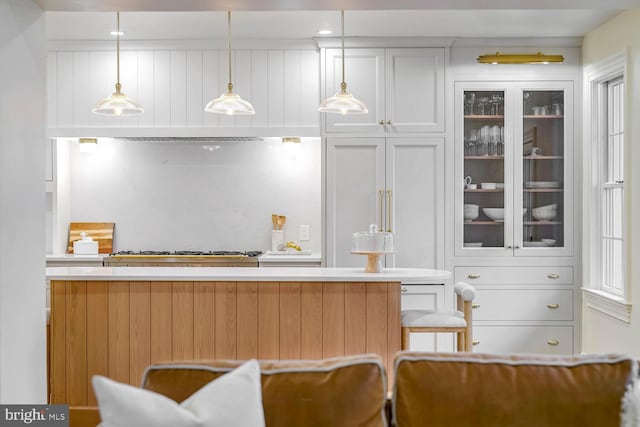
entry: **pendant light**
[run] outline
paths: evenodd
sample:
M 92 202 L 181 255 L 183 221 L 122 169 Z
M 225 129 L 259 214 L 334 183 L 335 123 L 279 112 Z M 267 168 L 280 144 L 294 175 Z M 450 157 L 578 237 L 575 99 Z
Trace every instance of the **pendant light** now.
M 344 9 L 341 12 L 341 17 L 342 67 L 342 81 L 340 87 L 340 91 L 333 96 L 322 101 L 317 111 L 328 113 L 333 113 L 345 115 L 356 114 L 367 114 L 368 110 L 365 104 L 356 98 L 350 93 L 347 92 L 347 85 L 345 81 L 345 66 L 344 43 Z
M 93 109 L 93 113 L 107 115 L 113 115 L 117 116 L 124 115 L 133 115 L 143 113 L 144 109 L 136 102 L 121 92 L 120 73 L 120 21 L 119 12 L 117 12 L 117 29 L 116 33 L 117 39 L 116 45 L 117 49 L 117 81 L 115 85 L 115 92 L 108 97 L 100 101 Z
M 219 97 L 212 100 L 207 104 L 204 110 L 207 112 L 230 115 L 255 115 L 255 111 L 251 103 L 242 99 L 239 94 L 234 93 L 233 90 L 231 64 L 232 60 L 231 53 L 231 11 L 228 11 L 228 68 L 229 78 L 227 87 L 228 91 Z

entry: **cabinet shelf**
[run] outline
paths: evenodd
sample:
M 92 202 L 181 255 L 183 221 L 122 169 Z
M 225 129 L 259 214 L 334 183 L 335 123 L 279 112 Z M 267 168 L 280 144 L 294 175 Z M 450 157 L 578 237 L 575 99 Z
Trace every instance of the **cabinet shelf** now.
M 498 189 L 465 189 L 464 192 L 467 193 L 495 193 L 504 192 L 504 189 L 502 188 Z
M 549 160 L 564 159 L 564 156 L 523 156 L 523 159 L 526 160 Z
M 522 223 L 524 224 L 523 225 L 533 226 L 537 226 L 556 225 L 560 225 L 563 223 L 560 221 L 526 221 Z
M 560 193 L 564 191 L 564 189 L 538 188 L 526 188 L 525 187 L 524 192 L 531 193 Z
M 465 115 L 464 118 L 467 119 L 479 119 L 486 120 L 490 119 L 497 120 L 502 120 L 504 119 L 504 115 Z M 538 117 L 540 116 L 535 116 Z
M 524 115 L 523 118 L 526 119 L 560 119 L 564 118 L 564 115 Z
M 465 221 L 464 224 L 467 225 L 504 225 L 504 221 L 468 221 L 470 222 Z
M 504 160 L 504 156 L 464 156 L 464 159 L 467 160 Z

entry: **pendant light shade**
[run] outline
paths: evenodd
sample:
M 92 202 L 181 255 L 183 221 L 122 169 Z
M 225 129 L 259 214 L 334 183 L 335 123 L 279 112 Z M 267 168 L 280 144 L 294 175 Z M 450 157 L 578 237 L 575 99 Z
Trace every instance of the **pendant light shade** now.
M 120 23 L 119 12 L 117 12 L 117 30 L 116 34 L 117 38 L 117 81 L 115 85 L 115 92 L 108 97 L 98 102 L 92 111 L 97 114 L 110 115 L 114 115 L 118 116 L 123 115 L 133 115 L 142 113 L 144 110 L 138 103 L 121 92 L 120 73 Z
M 231 12 L 228 10 L 228 66 L 229 80 L 226 93 L 224 93 L 219 97 L 212 100 L 206 105 L 204 110 L 207 112 L 230 115 L 255 115 L 255 111 L 251 103 L 242 99 L 239 94 L 233 93 L 233 88 L 231 66 Z
M 318 109 L 320 112 L 340 114 L 344 115 L 361 114 L 367 114 L 368 110 L 365 104 L 347 91 L 347 85 L 345 81 L 345 66 L 344 43 L 344 9 L 341 12 L 341 25 L 342 67 L 342 81 L 340 85 L 340 91 L 333 96 L 322 101 Z

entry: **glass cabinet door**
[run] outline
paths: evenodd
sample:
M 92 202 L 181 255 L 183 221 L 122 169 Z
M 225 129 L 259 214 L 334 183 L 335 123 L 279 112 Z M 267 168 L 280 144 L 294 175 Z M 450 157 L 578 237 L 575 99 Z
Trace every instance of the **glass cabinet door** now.
M 462 144 L 464 189 L 463 194 L 463 248 L 505 248 L 505 131 L 505 90 L 462 90 L 463 102 L 462 141 L 458 140 Z
M 565 114 L 568 98 L 565 88 L 556 89 L 523 89 L 521 93 L 522 121 L 516 132 L 521 131 L 521 149 L 516 152 L 521 168 L 516 165 L 515 172 L 518 186 L 523 196 L 515 195 L 516 209 L 521 208 L 524 213 L 521 225 L 517 222 L 513 225 L 521 229 L 521 235 L 516 228 L 514 234 L 524 250 L 515 255 L 531 255 L 544 249 L 544 253 L 548 255 L 556 248 L 566 248 L 568 237 L 565 232 L 570 229 L 570 223 L 567 227 L 566 218 L 571 218 L 571 209 L 567 191 L 571 191 L 571 176 L 566 169 L 567 158 L 570 154 L 567 149 L 567 129 L 570 116 Z

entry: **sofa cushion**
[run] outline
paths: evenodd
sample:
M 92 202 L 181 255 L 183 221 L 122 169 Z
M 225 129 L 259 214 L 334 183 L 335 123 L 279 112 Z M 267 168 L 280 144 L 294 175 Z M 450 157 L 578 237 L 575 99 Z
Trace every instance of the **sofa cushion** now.
M 520 355 L 515 356 L 463 353 L 429 353 L 401 352 L 396 357 L 394 365 L 395 375 L 392 408 L 393 416 L 399 427 L 423 426 L 426 422 L 431 426 L 516 426 L 520 427 L 565 426 L 619 426 L 622 400 L 636 362 L 629 358 L 617 355 L 563 357 Z
M 205 426 L 214 427 L 265 427 L 262 405 L 259 364 L 254 360 L 246 363 L 236 369 L 205 385 L 196 391 L 180 404 L 161 394 L 120 383 L 98 375 L 92 376 L 93 385 L 99 405 L 103 427 L 197 427 Z
M 349 426 L 378 427 L 386 425 L 385 404 L 387 386 L 382 360 L 376 355 L 364 355 L 321 360 L 271 361 L 261 361 L 262 393 L 266 426 Z M 178 364 L 174 363 L 154 365 L 146 370 L 143 380 L 143 387 L 165 395 L 179 402 L 211 380 L 233 369 L 243 362 L 236 361 L 198 361 Z

